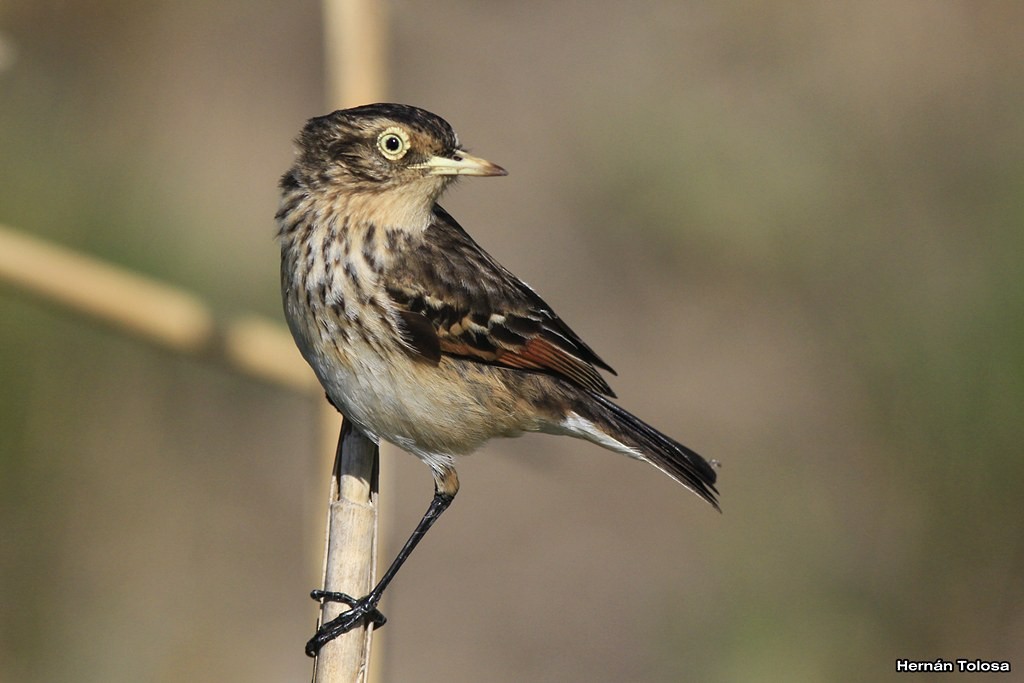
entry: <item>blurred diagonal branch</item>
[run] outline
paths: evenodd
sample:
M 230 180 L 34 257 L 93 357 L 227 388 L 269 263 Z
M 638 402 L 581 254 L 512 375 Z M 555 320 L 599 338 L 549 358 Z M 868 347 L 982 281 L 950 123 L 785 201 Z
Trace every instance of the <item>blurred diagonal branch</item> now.
M 318 385 L 297 351 L 288 332 L 282 326 L 256 316 L 240 315 L 220 318 L 197 296 L 181 289 L 0 225 L 0 280 L 8 282 L 30 295 L 81 316 L 102 322 L 120 331 L 181 354 L 214 360 L 248 376 L 297 392 L 313 392 Z

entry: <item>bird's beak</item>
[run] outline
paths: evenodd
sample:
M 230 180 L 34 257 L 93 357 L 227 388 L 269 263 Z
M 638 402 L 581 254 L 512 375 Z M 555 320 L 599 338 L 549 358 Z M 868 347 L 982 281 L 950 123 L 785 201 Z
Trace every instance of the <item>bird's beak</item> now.
M 508 172 L 501 167 L 488 161 L 471 155 L 461 150 L 456 150 L 449 156 L 433 156 L 419 166 L 427 171 L 429 175 L 505 176 Z

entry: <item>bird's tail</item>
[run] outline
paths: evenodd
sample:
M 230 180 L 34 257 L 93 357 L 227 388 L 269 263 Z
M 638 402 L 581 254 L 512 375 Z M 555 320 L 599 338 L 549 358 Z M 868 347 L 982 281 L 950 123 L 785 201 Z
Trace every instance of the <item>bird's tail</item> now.
M 648 462 L 720 510 L 717 500 L 718 492 L 714 485 L 717 478 L 716 470 L 699 454 L 657 430 L 603 396 L 588 392 L 589 400 L 577 403 L 562 424 L 563 428 L 571 434 L 591 441 L 604 447 Z

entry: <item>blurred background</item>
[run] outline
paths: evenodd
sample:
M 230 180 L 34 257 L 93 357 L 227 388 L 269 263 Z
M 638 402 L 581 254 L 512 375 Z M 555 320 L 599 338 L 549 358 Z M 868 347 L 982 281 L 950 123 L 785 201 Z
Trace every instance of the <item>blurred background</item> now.
M 388 2 L 389 99 L 423 106 L 449 119 L 471 151 L 510 169 L 507 179 L 463 182 L 443 203 L 489 252 L 535 287 L 619 373 L 612 383 L 623 405 L 705 455 L 720 460 L 721 516 L 654 470 L 582 442 L 536 436 L 494 443 L 460 465 L 462 493 L 389 590 L 382 607 L 391 620 L 374 640 L 382 656 L 381 681 L 852 681 L 893 679 L 895 659 L 1019 659 L 1024 638 L 1024 410 L 1024 4 L 1005 2 L 492 2 Z M 298 395 L 138 341 L 0 285 L 0 681 L 309 680 L 303 644 L 315 629 L 316 605 L 304 596 L 318 582 L 327 469 L 316 432 L 317 397 Z M 149 2 L 25 0 L 0 4 L 0 222 L 197 293 L 221 312 L 256 312 L 281 323 L 274 221 L 278 178 L 292 160 L 291 141 L 307 118 L 327 112 L 320 6 L 314 2 L 155 0 Z M 389 561 L 430 500 L 429 470 L 386 445 L 382 563 Z

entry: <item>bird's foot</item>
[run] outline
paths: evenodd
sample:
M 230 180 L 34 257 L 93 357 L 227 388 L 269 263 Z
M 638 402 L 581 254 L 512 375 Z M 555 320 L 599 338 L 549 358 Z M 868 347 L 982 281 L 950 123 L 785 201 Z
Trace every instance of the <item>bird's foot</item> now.
M 351 608 L 333 619 L 321 625 L 314 636 L 307 643 L 305 649 L 306 654 L 311 657 L 316 657 L 321 648 L 332 640 L 366 622 L 371 623 L 375 629 L 386 624 L 386 617 L 376 608 L 379 597 L 371 594 L 360 599 L 356 599 L 345 593 L 320 590 L 313 590 L 310 594 L 311 598 L 320 602 L 340 602 Z

